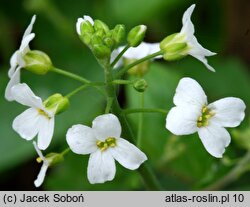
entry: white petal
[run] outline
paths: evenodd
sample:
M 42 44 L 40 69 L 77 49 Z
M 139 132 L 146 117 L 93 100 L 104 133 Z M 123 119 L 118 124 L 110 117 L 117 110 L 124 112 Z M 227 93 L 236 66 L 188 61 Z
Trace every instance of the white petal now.
M 36 19 L 36 15 L 33 15 L 33 16 L 30 23 L 24 33 L 23 38 L 23 39 L 28 35 L 30 34 L 33 28 L 33 25 Z
M 103 114 L 105 115 L 101 115 L 95 118 L 92 123 L 92 129 L 93 129 L 97 139 L 103 141 L 109 137 L 116 137 L 114 138 L 120 137 L 121 133 L 121 127 L 120 123 L 118 119 L 115 115 L 111 114 Z
M 21 51 L 22 55 L 25 55 L 30 49 L 29 50 L 29 45 L 30 41 L 34 39 L 35 35 L 36 34 L 32 33 L 28 35 L 24 38 L 22 40 L 20 48 L 20 53 Z
M 222 127 L 215 125 L 211 124 L 207 127 L 203 127 L 199 128 L 198 133 L 201 140 L 206 150 L 213 156 L 218 158 L 222 158 L 222 156 L 225 151 L 225 149 L 229 144 L 231 140 L 230 134 L 227 131 L 227 130 Z
M 112 156 L 108 151 L 100 152 L 102 151 L 98 150 L 97 151 L 91 154 L 89 159 L 87 173 L 89 182 L 92 184 L 99 183 L 104 183 L 104 182 L 113 180 L 115 175 L 116 170 L 114 158 Z
M 34 138 L 37 134 L 40 126 L 39 123 L 40 118 L 37 110 L 33 108 L 30 108 L 26 110 L 14 119 L 12 126 L 15 131 L 23 138 L 27 140 L 30 140 Z
M 36 151 L 40 158 L 45 162 L 47 162 L 47 161 L 43 155 L 41 151 L 38 147 L 36 142 L 34 141 L 33 140 L 33 144 Z
M 15 87 L 15 85 L 20 83 L 20 73 L 21 67 L 18 67 L 15 72 L 10 79 L 10 80 L 7 85 L 5 91 L 5 97 L 8 101 L 12 101 L 15 100 L 15 99 L 12 93 L 12 90 L 11 90 L 14 85 Z
M 123 57 L 129 59 L 140 59 L 150 54 L 150 49 L 151 49 L 149 45 L 150 44 L 148 44 L 144 42 L 143 41 L 140 45 L 134 48 L 132 47 L 127 50 L 124 54 Z
M 145 43 L 148 44 L 148 45 L 150 49 L 149 48 L 150 51 L 148 55 L 155 53 L 160 51 L 160 43 Z M 154 57 L 154 59 L 157 59 L 162 58 L 162 55 L 161 55 Z
M 83 18 L 79 18 L 77 19 L 76 28 L 78 35 L 81 35 L 81 28 L 80 30 L 82 22 L 84 22 L 84 19 Z
M 190 107 L 183 106 L 173 107 L 169 112 L 166 119 L 166 128 L 172 133 L 176 135 L 185 135 L 192 134 L 198 130 L 197 123 L 198 118 L 201 114 L 201 108 L 198 108 L 195 106 L 190 105 Z
M 38 175 L 36 181 L 35 179 L 34 183 L 36 187 L 40 187 L 44 181 L 48 167 L 49 167 L 48 163 L 44 162 Z
M 38 148 L 42 150 L 45 150 L 49 145 L 52 139 L 54 131 L 54 117 L 50 118 L 50 119 L 42 115 L 40 117 L 40 127 L 38 135 Z
M 111 153 L 115 160 L 116 160 L 123 166 L 128 169 L 133 170 L 137 169 L 143 162 L 147 160 L 147 156 L 140 150 L 137 147 L 130 143 L 126 140 L 121 138 L 117 138 L 116 140 L 116 144 L 118 144 L 114 147 L 110 147 L 109 149 Z
M 203 106 L 207 104 L 207 98 L 202 88 L 199 84 L 198 82 L 193 79 L 189 78 L 182 78 L 179 83 L 176 89 L 176 92 L 174 98 L 174 104 L 178 106 L 182 106 L 184 105 L 188 106 L 192 105 L 196 106 L 201 109 L 202 109 Z
M 200 55 L 197 56 L 191 55 L 203 63 L 210 71 L 215 72 L 215 69 L 211 66 L 209 65 L 207 59 L 203 56 L 198 56 Z
M 93 26 L 94 22 L 93 19 L 89 16 L 88 15 L 84 15 L 84 20 L 85 20 L 89 21 Z
M 246 106 L 244 102 L 241 99 L 232 97 L 227 97 L 229 98 L 224 98 L 214 102 L 208 105 L 208 108 L 214 111 L 215 113 L 215 115 L 210 120 L 218 125 L 225 127 L 235 127 L 239 125 L 241 123 L 245 116 L 245 112 Z
M 35 108 L 42 109 L 44 108 L 42 101 L 40 97 L 36 96 L 35 95 L 32 90 L 31 90 L 27 84 L 23 83 L 19 83 L 11 88 L 11 92 L 13 99 L 23 105 Z
M 10 66 L 11 66 L 8 72 L 9 79 L 10 78 L 11 78 L 15 72 L 18 64 L 17 59 L 17 55 L 18 51 L 15 51 L 13 55 L 11 57 L 10 62 Z
M 194 4 L 190 6 L 185 12 L 183 16 L 182 21 L 183 26 L 180 33 L 189 36 L 194 34 L 194 26 L 191 20 L 191 16 L 195 7 L 195 4 Z
M 67 132 L 66 137 L 67 142 L 70 148 L 74 153 L 81 154 L 89 154 L 94 152 L 98 149 L 96 144 L 97 140 L 95 137 L 95 135 L 93 129 L 89 127 L 82 125 L 78 124 L 80 125 L 75 125 L 70 128 Z

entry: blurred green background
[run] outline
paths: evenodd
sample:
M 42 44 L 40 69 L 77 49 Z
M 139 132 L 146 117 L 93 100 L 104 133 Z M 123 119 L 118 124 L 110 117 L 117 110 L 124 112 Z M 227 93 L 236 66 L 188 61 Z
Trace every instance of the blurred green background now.
M 233 96 L 243 99 L 248 107 L 250 104 L 250 77 L 249 73 L 250 55 L 250 25 L 249 18 L 250 3 L 246 0 L 239 1 L 235 0 L 218 1 L 214 0 L 187 1 L 179 0 L 128 0 L 124 1 L 112 0 L 24 0 L 1 0 L 0 15 L 0 126 L 0 190 L 35 190 L 33 183 L 40 169 L 40 165 L 35 161 L 36 153 L 31 143 L 21 139 L 11 128 L 12 120 L 26 108 L 15 102 L 7 102 L 4 98 L 4 91 L 8 81 L 7 72 L 9 68 L 9 60 L 12 54 L 19 46 L 23 33 L 33 14 L 37 14 L 37 19 L 33 31 L 37 35 L 31 44 L 31 48 L 44 51 L 50 56 L 55 66 L 74 72 L 94 81 L 103 80 L 103 72 L 88 49 L 80 41 L 75 30 L 75 24 L 78 17 L 88 15 L 106 22 L 111 28 L 119 23 L 126 24 L 127 31 L 135 25 L 144 24 L 148 26 L 146 42 L 160 42 L 165 36 L 179 31 L 181 27 L 181 21 L 183 13 L 191 4 L 196 3 L 196 7 L 192 16 L 192 20 L 195 26 L 197 38 L 202 45 L 210 50 L 219 53 L 208 60 L 216 70 L 216 74 L 208 71 L 203 64 L 191 57 L 175 62 L 170 63 L 159 61 L 152 63 L 149 72 L 145 78 L 149 85 L 148 89 L 145 93 L 145 107 L 156 107 L 168 110 L 173 105 L 172 100 L 178 81 L 185 76 L 194 77 L 203 87 L 211 102 L 224 97 Z M 247 108 L 246 117 L 241 126 L 236 129 L 229 130 L 233 136 L 232 142 L 226 151 L 224 159 L 215 159 L 207 153 L 197 135 L 177 137 L 170 134 L 165 128 L 165 117 L 160 114 L 145 114 L 142 150 L 148 155 L 149 162 L 165 190 L 200 190 L 227 174 L 234 166 L 240 158 L 244 156 L 249 147 L 248 141 L 250 137 L 249 126 L 249 112 Z M 136 171 L 130 171 L 117 164 L 117 173 L 114 181 L 103 184 L 90 185 L 86 177 L 88 156 L 81 156 L 69 152 L 64 162 L 48 171 L 45 182 L 39 190 L 145 190 L 139 175 Z M 47 152 L 55 151 L 59 152 L 67 147 L 65 136 L 67 129 L 77 123 L 89 124 L 98 115 L 102 113 L 105 105 L 104 97 L 94 90 L 88 89 L 71 98 L 71 109 L 56 118 L 55 135 Z M 36 94 L 44 98 L 56 92 L 66 94 L 78 86 L 78 82 L 50 73 L 45 76 L 38 76 L 22 70 L 22 81 L 28 83 Z M 139 94 L 130 87 L 121 89 L 120 99 L 124 107 L 138 107 Z M 248 172 L 220 190 L 250 190 L 250 173 Z M 135 132 L 137 127 L 137 115 L 129 115 L 129 119 L 133 125 Z

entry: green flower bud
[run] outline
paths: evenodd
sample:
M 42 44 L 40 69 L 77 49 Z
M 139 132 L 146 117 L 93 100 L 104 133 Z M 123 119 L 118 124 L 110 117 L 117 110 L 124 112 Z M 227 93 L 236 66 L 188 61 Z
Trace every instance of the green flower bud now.
M 107 38 L 104 38 L 103 43 L 104 41 L 104 44 L 110 48 L 113 48 L 114 47 L 114 43 L 115 44 L 113 39 L 109 37 L 105 37 Z
M 189 48 L 183 36 L 179 35 L 179 33 L 175 33 L 175 34 L 170 35 L 163 40 L 160 44 L 160 47 L 163 52 L 164 50 L 163 58 L 166 60 L 171 61 L 178 60 L 186 56 L 188 53 Z
M 94 24 L 95 31 L 103 30 L 106 34 L 107 33 L 109 32 L 109 28 L 105 23 L 100 20 L 96 20 L 95 19 Z
M 105 59 L 110 57 L 111 52 L 110 48 L 103 44 L 96 44 L 92 45 L 92 51 L 97 58 L 100 59 Z
M 25 64 L 24 68 L 27 70 L 39 75 L 43 75 L 47 73 L 52 67 L 52 63 L 48 55 L 45 53 L 41 51 L 36 50 L 32 50 L 30 51 L 24 55 L 23 59 L 24 59 Z
M 95 31 L 93 26 L 88 20 L 84 20 L 81 24 L 80 27 L 81 35 L 88 34 L 93 34 Z
M 128 44 L 132 47 L 137 47 L 143 40 L 144 39 L 147 27 L 144 25 L 141 25 L 137 26 L 131 29 L 129 33 L 127 38 Z
M 69 102 L 68 98 L 62 96 L 61 94 L 57 93 L 53 95 L 48 98 L 44 101 L 44 106 L 45 104 L 46 109 L 53 110 L 57 109 L 56 110 L 55 114 L 58 114 L 66 110 L 69 106 Z
M 134 89 L 138 91 L 139 92 L 144 92 L 148 86 L 147 82 L 143 79 L 140 79 L 136 81 L 133 85 Z
M 116 25 L 114 29 L 112 31 L 112 37 L 116 44 L 117 47 L 124 39 L 125 37 L 125 26 L 120 24 L 118 25 Z
M 127 73 L 130 75 L 132 75 L 142 77 L 148 72 L 149 68 L 150 61 L 145 61 L 129 69 Z M 135 59 L 126 59 L 126 57 L 123 61 L 125 66 L 130 64 L 134 62 L 135 61 L 137 60 Z

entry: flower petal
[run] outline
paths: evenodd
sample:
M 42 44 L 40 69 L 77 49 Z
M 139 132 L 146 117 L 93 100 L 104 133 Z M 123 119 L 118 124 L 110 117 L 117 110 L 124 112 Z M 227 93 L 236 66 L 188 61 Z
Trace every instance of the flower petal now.
M 45 150 L 49 145 L 52 139 L 54 131 L 54 117 L 50 118 L 43 116 L 45 115 L 40 115 L 40 127 L 38 135 L 38 148 L 42 150 Z
M 15 131 L 23 138 L 27 140 L 30 140 L 34 138 L 38 132 L 39 130 L 40 125 L 39 124 L 39 115 L 37 110 L 33 108 L 30 108 L 26 110 L 14 119 L 12 126 Z
M 43 155 L 41 151 L 38 147 L 36 142 L 34 141 L 33 140 L 33 144 L 36 151 L 39 157 L 45 162 L 47 162 L 47 161 Z
M 116 141 L 116 146 L 112 148 L 113 147 L 109 148 L 110 151 L 115 160 L 116 160 L 123 166 L 128 169 L 133 170 L 137 169 L 143 162 L 147 160 L 147 156 L 140 150 L 137 147 L 130 143 L 126 140 L 121 138 L 117 138 Z
M 191 78 L 182 78 L 179 83 L 176 89 L 176 92 L 174 98 L 174 104 L 178 106 L 192 106 L 190 105 L 196 106 L 201 109 L 202 109 L 203 106 L 207 104 L 207 98 L 202 88 L 199 84 L 198 82 Z
M 244 110 L 245 112 L 246 106 L 245 104 L 241 99 L 232 97 L 227 97 L 229 98 L 224 98 L 214 102 L 208 105 L 208 108 L 214 111 L 216 113 L 215 114 L 211 119 L 212 122 L 224 127 L 235 127 L 239 125 L 242 121 L 244 119 L 245 115 Z
M 108 151 L 104 151 L 102 152 L 99 150 L 97 150 L 97 151 L 91 154 L 89 160 L 88 164 L 87 173 L 88 179 L 91 184 L 100 183 L 104 183 L 104 182 L 113 180 L 115 175 L 116 170 L 114 158 L 112 156 Z
M 84 14 L 84 18 L 78 18 L 76 26 L 77 33 L 80 35 L 81 35 L 81 28 L 80 30 L 82 22 L 87 21 L 91 22 L 89 23 L 93 25 L 94 23 L 93 19 L 89 16 L 85 15 Z
M 10 79 L 10 80 L 7 85 L 5 91 L 5 96 L 6 100 L 11 101 L 15 100 L 15 99 L 12 93 L 12 87 L 15 86 L 15 85 L 20 83 L 20 73 L 21 67 L 18 67 Z
M 192 36 L 194 33 L 194 26 L 191 20 L 191 16 L 195 7 L 195 4 L 194 4 L 190 6 L 185 12 L 183 16 L 182 21 L 183 26 L 180 33 L 183 34 L 187 35 L 188 36 Z
M 23 105 L 28 106 L 34 108 L 43 109 L 44 107 L 42 101 L 40 97 L 36 96 L 35 95 L 32 90 L 31 90 L 27 84 L 23 83 L 18 83 L 20 84 L 17 84 L 11 88 L 11 92 L 13 99 Z
M 20 53 L 21 51 L 22 55 L 25 55 L 30 49 L 29 50 L 29 45 L 30 41 L 32 41 L 34 39 L 35 35 L 36 34 L 32 33 L 28 35 L 23 38 L 21 44 L 20 49 Z
M 82 125 L 78 124 L 80 125 L 75 125 L 71 127 L 68 131 L 66 135 L 66 139 L 69 146 L 72 151 L 77 154 L 89 154 L 94 152 L 99 148 L 97 148 L 95 135 L 93 129 L 92 129 L 89 127 Z
M 207 127 L 203 127 L 199 128 L 198 133 L 201 140 L 206 150 L 213 156 L 218 158 L 222 158 L 222 156 L 225 151 L 225 149 L 229 144 L 231 140 L 230 134 L 228 132 L 225 128 L 215 125 L 211 124 Z
M 33 28 L 33 24 L 34 24 L 36 19 L 36 15 L 33 15 L 33 16 L 30 23 L 24 33 L 23 38 L 23 39 L 28 35 L 30 34 Z
M 10 79 L 14 74 L 16 70 L 18 64 L 17 61 L 17 55 L 18 51 L 15 51 L 11 57 L 10 60 L 10 66 L 11 66 L 8 72 L 8 75 Z
M 36 181 L 35 179 L 34 184 L 36 187 L 40 187 L 44 181 L 48 167 L 49 167 L 48 163 L 44 162 L 38 175 Z
M 198 130 L 197 123 L 198 118 L 201 114 L 201 109 L 191 105 L 191 106 L 188 107 L 184 106 L 173 107 L 169 112 L 166 119 L 166 128 L 172 133 L 176 135 L 185 135 L 192 134 Z
M 109 137 L 116 137 L 114 138 L 120 137 L 121 133 L 121 127 L 120 123 L 118 119 L 115 115 L 111 114 L 103 114 L 105 115 L 101 115 L 95 118 L 92 123 L 92 129 L 93 129 L 97 139 L 103 141 Z

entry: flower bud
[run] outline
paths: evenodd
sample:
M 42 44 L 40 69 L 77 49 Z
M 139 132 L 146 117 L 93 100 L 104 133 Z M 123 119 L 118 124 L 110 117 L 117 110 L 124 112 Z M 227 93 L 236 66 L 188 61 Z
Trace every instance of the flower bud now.
M 35 50 L 31 50 L 23 56 L 23 61 L 24 59 L 25 64 L 24 68 L 27 70 L 39 75 L 43 75 L 47 73 L 52 67 L 52 63 L 48 55 L 45 53 L 41 51 Z
M 109 28 L 105 23 L 100 20 L 95 20 L 94 23 L 94 27 L 96 32 L 101 30 L 105 32 L 103 33 L 108 33 L 109 32 Z
M 95 56 L 99 59 L 109 58 L 111 53 L 111 52 L 110 48 L 103 44 L 96 44 L 92 45 L 92 51 Z
M 160 44 L 160 47 L 162 51 L 164 51 L 163 57 L 165 60 L 172 61 L 180 59 L 186 56 L 189 48 L 183 36 L 179 35 L 179 33 L 175 33 L 175 34 L 170 35 L 163 40 Z
M 103 43 L 104 41 L 104 44 L 110 48 L 113 48 L 114 47 L 114 43 L 115 44 L 113 39 L 109 37 L 105 37 L 107 38 L 104 38 Z
M 68 98 L 64 97 L 61 94 L 57 93 L 53 95 L 48 98 L 44 101 L 44 106 L 45 104 L 46 109 L 52 110 L 56 110 L 55 113 L 56 114 L 58 114 L 66 110 L 69 106 L 69 102 Z
M 141 25 L 137 26 L 131 29 L 129 33 L 127 38 L 128 44 L 132 47 L 137 47 L 143 40 L 144 39 L 147 27 L 144 25 Z
M 131 75 L 142 77 L 147 73 L 149 69 L 149 65 L 150 61 L 145 61 L 133 67 L 128 70 L 128 74 Z M 135 61 L 137 60 L 135 59 L 126 59 L 126 57 L 123 61 L 125 66 L 130 64 L 134 62 Z
M 81 21 L 80 26 L 80 33 L 79 35 L 89 34 L 93 34 L 94 32 L 95 31 L 93 26 L 88 20 L 84 19 L 85 20 Z
M 121 42 L 122 42 L 125 37 L 125 26 L 120 24 L 118 25 L 116 25 L 114 29 L 112 31 L 112 37 L 116 44 L 117 47 Z
M 134 89 L 138 91 L 139 92 L 144 92 L 148 86 L 147 82 L 143 79 L 140 79 L 136 81 L 133 85 Z

